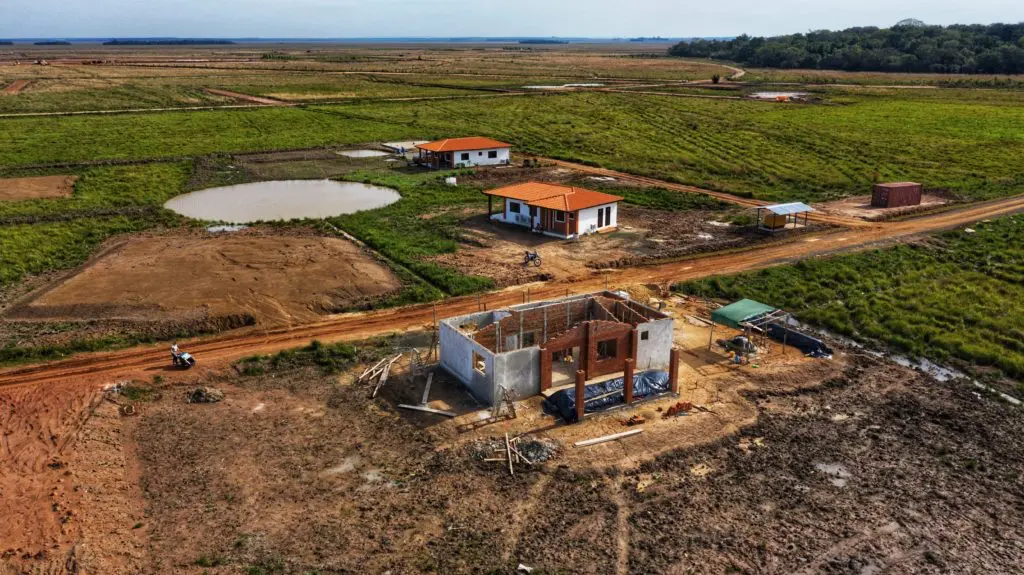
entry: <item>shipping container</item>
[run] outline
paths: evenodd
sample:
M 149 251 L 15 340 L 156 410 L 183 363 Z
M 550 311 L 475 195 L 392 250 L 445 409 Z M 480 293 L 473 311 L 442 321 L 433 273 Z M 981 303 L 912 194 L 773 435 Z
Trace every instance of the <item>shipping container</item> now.
M 872 207 L 889 208 L 915 206 L 920 205 L 922 200 L 922 185 L 918 183 L 908 182 L 892 183 L 876 184 L 873 189 L 872 199 L 871 203 Z

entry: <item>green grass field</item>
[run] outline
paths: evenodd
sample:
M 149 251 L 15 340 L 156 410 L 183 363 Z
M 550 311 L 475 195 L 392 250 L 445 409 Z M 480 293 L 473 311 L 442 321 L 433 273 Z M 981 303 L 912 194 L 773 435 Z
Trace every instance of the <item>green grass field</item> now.
M 518 150 L 569 159 L 739 194 L 772 200 L 820 201 L 867 193 L 875 180 L 919 180 L 931 189 L 947 190 L 966 199 L 984 199 L 1024 193 L 1024 178 L 1017 166 L 1024 153 L 1024 106 L 1006 104 L 994 93 L 971 98 L 971 91 L 955 90 L 919 95 L 906 90 L 895 96 L 843 92 L 833 104 L 799 105 L 616 94 L 583 93 L 545 96 L 317 106 L 306 109 L 271 109 L 76 117 L 11 119 L 0 121 L 9 137 L 0 142 L 0 166 L 110 159 L 192 156 L 217 152 L 259 151 L 411 138 L 434 138 L 470 134 L 488 135 L 512 142 Z M 1015 92 L 1006 93 L 1008 102 L 1020 101 Z
M 907 245 L 855 255 L 816 260 L 745 274 L 684 283 L 676 288 L 686 293 L 731 300 L 749 297 L 794 312 L 799 318 L 861 341 L 880 343 L 914 356 L 997 369 L 1020 382 L 1024 382 L 1024 216 L 1013 216 L 973 226 L 974 235 L 958 230 L 941 234 L 920 245 Z

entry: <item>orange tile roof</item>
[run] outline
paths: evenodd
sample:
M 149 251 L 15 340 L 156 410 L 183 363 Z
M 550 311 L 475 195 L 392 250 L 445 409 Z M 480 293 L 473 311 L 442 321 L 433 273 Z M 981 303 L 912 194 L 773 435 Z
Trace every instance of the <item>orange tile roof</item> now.
M 417 145 L 418 148 L 434 152 L 446 152 L 489 149 L 498 148 L 511 148 L 510 144 L 484 137 L 466 137 L 449 139 Z
M 582 188 L 539 182 L 526 182 L 483 192 L 487 195 L 495 196 L 523 201 L 528 205 L 544 208 L 571 212 L 621 201 L 622 197 Z

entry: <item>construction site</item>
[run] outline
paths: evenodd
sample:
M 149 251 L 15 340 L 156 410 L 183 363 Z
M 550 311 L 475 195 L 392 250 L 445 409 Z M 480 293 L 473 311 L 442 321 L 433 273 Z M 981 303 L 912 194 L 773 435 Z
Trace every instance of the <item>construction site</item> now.
M 903 76 L 830 78 L 781 82 L 719 62 L 654 56 L 647 41 L 609 44 L 255 45 L 186 47 L 0 46 L 0 122 L 17 135 L 0 152 L 0 574 L 296 575 L 358 573 L 830 573 L 1011 573 L 1024 563 L 1022 358 L 1018 344 L 1024 199 L 998 156 L 1012 138 L 971 144 L 994 157 L 961 165 L 953 140 L 893 151 L 891 126 L 926 131 L 944 121 L 936 109 L 999 116 L 982 134 L 1000 134 L 1019 121 L 1010 89 L 892 88 Z

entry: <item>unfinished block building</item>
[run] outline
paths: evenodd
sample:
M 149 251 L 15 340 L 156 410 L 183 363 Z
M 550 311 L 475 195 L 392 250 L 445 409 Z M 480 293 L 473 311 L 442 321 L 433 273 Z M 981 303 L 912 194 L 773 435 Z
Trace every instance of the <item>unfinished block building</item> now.
M 492 406 L 501 399 L 501 387 L 514 392 L 521 398 L 535 395 L 546 389 L 573 383 L 578 371 L 583 371 L 587 380 L 626 372 L 629 359 L 629 371 L 668 370 L 673 342 L 673 320 L 661 312 L 612 292 L 601 292 L 483 312 L 443 320 L 439 325 L 440 365 L 464 383 L 476 398 Z

